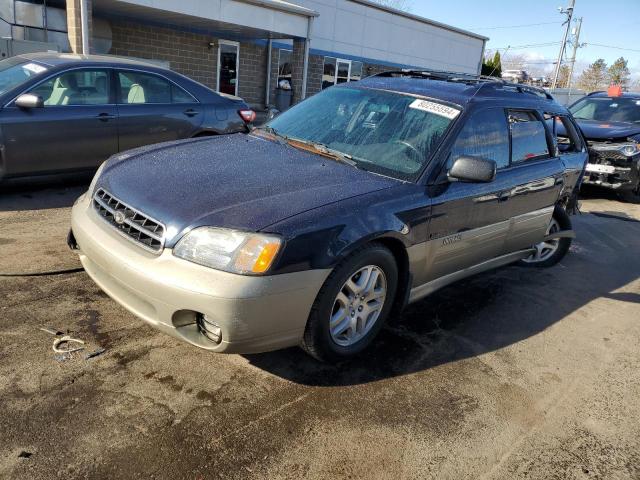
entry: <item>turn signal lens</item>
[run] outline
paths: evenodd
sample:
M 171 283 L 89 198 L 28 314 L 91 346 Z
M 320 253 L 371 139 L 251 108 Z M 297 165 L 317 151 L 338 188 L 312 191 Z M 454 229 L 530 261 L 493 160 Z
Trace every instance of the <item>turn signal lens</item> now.
M 252 237 L 242 247 L 236 258 L 235 266 L 237 271 L 257 273 L 263 273 L 268 270 L 279 250 L 281 244 L 280 239 L 273 237 Z
M 244 110 L 239 110 L 238 112 L 241 118 L 247 123 L 252 123 L 256 118 L 256 112 L 250 109 L 242 109 Z

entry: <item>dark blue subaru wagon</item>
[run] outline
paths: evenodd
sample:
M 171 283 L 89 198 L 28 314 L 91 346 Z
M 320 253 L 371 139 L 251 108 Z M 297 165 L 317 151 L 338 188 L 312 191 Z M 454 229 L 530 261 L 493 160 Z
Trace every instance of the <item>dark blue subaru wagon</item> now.
M 133 150 L 112 157 L 101 166 L 90 187 L 73 207 L 70 245 L 77 250 L 86 271 L 103 290 L 135 314 L 157 328 L 194 345 L 217 352 L 258 352 L 299 345 L 319 360 L 335 361 L 357 354 L 369 345 L 387 319 L 405 306 L 460 278 L 517 261 L 527 266 L 549 266 L 559 262 L 568 251 L 573 234 L 568 212 L 577 192 L 588 156 L 586 145 L 570 113 L 541 90 L 478 77 L 422 71 L 398 71 L 327 89 L 285 112 L 251 133 L 167 143 Z

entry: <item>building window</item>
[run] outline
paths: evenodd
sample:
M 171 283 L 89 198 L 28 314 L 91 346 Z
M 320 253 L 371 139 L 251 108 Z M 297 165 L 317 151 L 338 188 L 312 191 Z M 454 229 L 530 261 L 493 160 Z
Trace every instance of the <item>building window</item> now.
M 278 72 L 277 84 L 278 88 L 291 89 L 292 81 L 292 51 L 285 49 L 279 49 Z
M 339 83 L 344 83 L 352 81 L 358 81 L 362 79 L 363 63 L 361 62 L 335 58 L 333 57 L 324 57 L 324 65 L 322 87 L 324 89 Z
M 323 89 L 327 88 L 336 84 L 336 65 L 337 59 L 332 57 L 325 57 L 324 62 L 324 66 L 322 86 Z

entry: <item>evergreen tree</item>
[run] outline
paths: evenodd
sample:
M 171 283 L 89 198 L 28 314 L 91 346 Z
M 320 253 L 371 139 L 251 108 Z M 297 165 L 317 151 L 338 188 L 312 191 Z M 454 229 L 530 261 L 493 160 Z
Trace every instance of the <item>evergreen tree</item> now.
M 593 92 L 591 91 L 606 89 L 609 83 L 609 75 L 607 69 L 607 65 L 604 59 L 598 59 L 587 67 L 582 73 L 577 82 L 578 87 L 588 92 Z
M 609 67 L 608 72 L 610 79 L 611 84 L 618 85 L 624 88 L 628 88 L 630 73 L 628 66 L 628 61 L 624 57 L 620 57 Z

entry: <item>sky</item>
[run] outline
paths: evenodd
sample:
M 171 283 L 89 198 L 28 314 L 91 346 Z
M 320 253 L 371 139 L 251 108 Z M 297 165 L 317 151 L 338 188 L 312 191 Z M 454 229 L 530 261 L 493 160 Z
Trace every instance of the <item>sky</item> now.
M 567 17 L 558 13 L 558 7 L 569 5 L 569 0 L 423 0 L 408 0 L 412 13 L 484 35 L 490 38 L 487 50 L 501 49 L 501 55 L 509 45 L 513 46 L 502 60 L 512 55 L 524 55 L 534 68 L 546 68 L 550 71 L 554 66 L 544 63 L 556 61 L 564 31 L 561 22 Z M 640 0 L 575 0 L 574 18 L 583 17 L 580 42 L 588 45 L 577 50 L 576 73 L 598 58 L 604 58 L 609 65 L 622 55 L 626 58 L 633 77 L 640 77 Z M 519 48 L 514 47 L 552 42 L 558 42 L 552 45 Z M 595 44 L 626 48 L 634 51 L 602 47 Z

